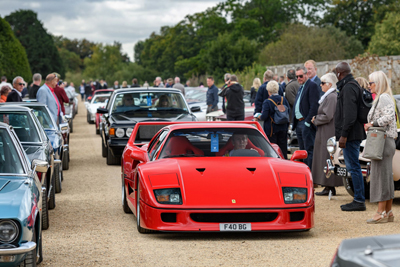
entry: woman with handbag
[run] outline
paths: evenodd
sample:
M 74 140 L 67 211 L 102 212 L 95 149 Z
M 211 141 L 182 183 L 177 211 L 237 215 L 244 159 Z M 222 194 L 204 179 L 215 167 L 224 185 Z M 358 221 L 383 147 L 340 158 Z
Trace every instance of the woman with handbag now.
M 333 174 L 327 179 L 324 173 L 324 166 L 326 166 L 326 160 L 330 158 L 330 156 L 326 148 L 327 140 L 333 136 L 335 136 L 335 127 L 334 118 L 338 96 L 336 86 L 338 80 L 334 73 L 327 73 L 321 77 L 321 88 L 324 94 L 320 99 L 317 115 L 313 117 L 311 121 L 317 128 L 314 146 L 312 169 L 312 175 L 315 182 L 313 183 L 326 187 L 321 191 L 314 194 L 321 196 L 328 195 L 331 190 L 332 195 L 336 195 L 335 187 L 343 185 L 342 179 L 334 174 Z
M 390 222 L 394 221 L 393 213 L 391 210 L 394 197 L 394 187 L 392 171 L 392 162 L 395 151 L 395 138 L 397 138 L 397 132 L 395 112 L 395 107 L 393 101 L 392 91 L 389 85 L 386 75 L 381 71 L 376 71 L 369 75 L 369 85 L 371 92 L 377 94 L 372 107 L 368 115 L 368 122 L 364 127 L 366 131 L 372 131 L 371 127 L 377 127 L 376 132 L 384 130 L 386 132 L 384 140 L 382 159 L 378 160 L 371 159 L 370 192 L 370 202 L 378 202 L 378 211 L 372 218 L 367 220 L 367 223 L 372 224 Z M 376 136 L 368 133 L 366 146 L 368 146 L 368 138 Z

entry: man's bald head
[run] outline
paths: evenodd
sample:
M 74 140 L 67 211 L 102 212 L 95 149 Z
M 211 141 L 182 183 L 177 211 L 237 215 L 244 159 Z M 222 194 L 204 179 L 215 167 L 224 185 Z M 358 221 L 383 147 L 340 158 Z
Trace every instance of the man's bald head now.
M 57 76 L 55 73 L 50 73 L 52 74 L 48 74 L 46 77 L 45 83 L 52 88 L 54 88 L 56 85 L 58 81 Z
M 338 77 L 339 82 L 341 80 L 349 74 L 351 73 L 351 69 L 350 65 L 346 62 L 342 62 L 338 63 L 335 69 Z

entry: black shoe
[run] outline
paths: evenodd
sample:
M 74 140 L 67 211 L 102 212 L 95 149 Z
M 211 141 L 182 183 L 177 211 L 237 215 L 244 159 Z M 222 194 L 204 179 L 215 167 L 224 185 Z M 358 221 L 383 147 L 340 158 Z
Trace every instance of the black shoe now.
M 353 202 L 343 205 L 341 205 L 341 210 L 344 211 L 365 211 L 366 209 L 365 203 L 362 203 L 354 201 Z
M 322 196 L 327 196 L 329 195 L 329 191 L 332 191 L 332 196 L 335 196 L 336 195 L 336 191 L 334 187 L 326 187 L 320 192 L 315 193 L 315 195 Z

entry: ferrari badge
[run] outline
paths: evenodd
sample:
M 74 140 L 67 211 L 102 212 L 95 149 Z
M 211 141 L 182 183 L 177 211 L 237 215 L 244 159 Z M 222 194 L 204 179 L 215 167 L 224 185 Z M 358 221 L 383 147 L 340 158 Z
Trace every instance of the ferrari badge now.
M 236 202 L 236 200 L 234 199 L 232 199 L 232 203 L 235 204 Z

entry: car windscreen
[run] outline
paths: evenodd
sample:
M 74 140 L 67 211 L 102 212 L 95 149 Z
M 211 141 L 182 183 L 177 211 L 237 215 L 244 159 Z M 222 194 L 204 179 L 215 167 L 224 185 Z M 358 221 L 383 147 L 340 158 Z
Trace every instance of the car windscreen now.
M 56 128 L 52 121 L 47 109 L 43 106 L 32 106 L 29 108 L 33 109 L 34 113 L 45 130 L 46 129 L 56 129 Z
M 164 92 L 127 92 L 123 93 L 120 93 L 116 95 L 112 104 L 111 111 L 112 114 L 123 114 L 126 116 L 133 118 L 145 117 L 154 118 L 173 118 L 183 114 L 188 114 L 188 109 L 182 95 L 178 93 Z
M 14 143 L 13 143 L 8 131 L 5 129 L 0 129 L 0 173 L 25 174 L 24 173 L 24 171 L 22 163 L 20 158 L 15 147 Z
M 21 142 L 41 142 L 37 129 L 32 119 L 32 118 L 28 112 L 14 112 L 0 111 L 0 122 L 3 122 L 12 126 Z
M 93 104 L 99 104 L 104 103 L 105 105 L 106 101 L 107 100 L 111 97 L 109 96 L 97 96 L 95 95 L 91 102 Z
M 269 157 L 278 158 L 278 154 L 276 152 L 261 133 L 255 129 L 247 128 L 207 128 L 203 129 L 192 129 L 176 130 L 170 133 L 162 150 L 159 158 L 184 157 L 200 157 L 204 156 L 209 157 L 217 157 L 221 156 L 226 157 Z

